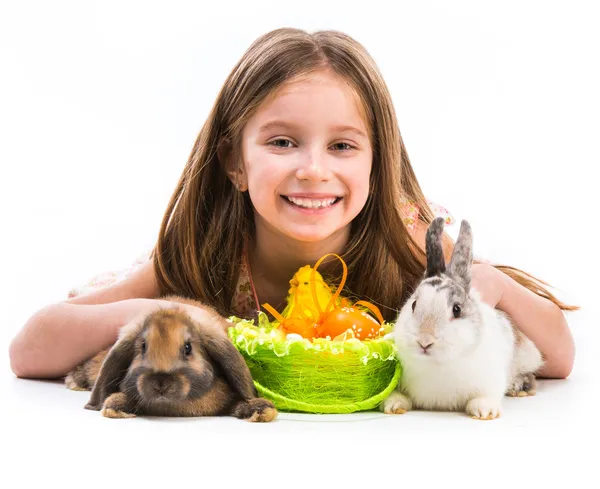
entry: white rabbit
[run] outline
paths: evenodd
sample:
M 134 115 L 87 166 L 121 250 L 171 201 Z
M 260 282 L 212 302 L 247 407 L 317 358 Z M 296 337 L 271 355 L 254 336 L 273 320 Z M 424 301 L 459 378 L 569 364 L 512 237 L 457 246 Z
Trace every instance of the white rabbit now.
M 431 410 L 464 411 L 476 419 L 493 419 L 499 416 L 504 395 L 523 396 L 535 394 L 535 373 L 543 363 L 541 354 L 534 344 L 513 326 L 505 314 L 482 302 L 477 291 L 471 288 L 471 267 L 473 260 L 471 227 L 464 220 L 447 270 L 442 249 L 443 218 L 437 218 L 429 226 L 426 237 L 427 269 L 423 280 L 402 308 L 394 326 L 394 336 L 403 370 L 398 388 L 382 403 L 381 408 L 385 413 L 401 414 L 413 408 Z

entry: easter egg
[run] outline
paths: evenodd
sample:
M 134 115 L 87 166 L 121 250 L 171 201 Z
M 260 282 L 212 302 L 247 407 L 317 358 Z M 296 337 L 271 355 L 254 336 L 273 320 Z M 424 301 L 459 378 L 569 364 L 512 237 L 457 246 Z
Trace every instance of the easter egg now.
M 290 318 L 285 321 L 283 328 L 287 333 L 294 333 L 308 339 L 313 339 L 316 335 L 315 325 L 312 321 L 299 318 Z
M 317 328 L 317 335 L 320 337 L 328 337 L 333 338 L 345 332 L 349 329 L 353 331 L 355 337 L 361 340 L 378 337 L 381 324 L 369 314 L 352 307 L 344 307 L 334 310 L 328 314 Z

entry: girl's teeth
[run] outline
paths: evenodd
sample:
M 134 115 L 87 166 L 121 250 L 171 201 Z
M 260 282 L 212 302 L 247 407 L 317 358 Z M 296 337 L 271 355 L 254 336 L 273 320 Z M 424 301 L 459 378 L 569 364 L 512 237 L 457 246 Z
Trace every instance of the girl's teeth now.
M 336 198 L 320 199 L 311 199 L 301 198 L 287 197 L 289 201 L 301 207 L 308 208 L 316 208 L 327 207 L 333 204 L 336 200 Z

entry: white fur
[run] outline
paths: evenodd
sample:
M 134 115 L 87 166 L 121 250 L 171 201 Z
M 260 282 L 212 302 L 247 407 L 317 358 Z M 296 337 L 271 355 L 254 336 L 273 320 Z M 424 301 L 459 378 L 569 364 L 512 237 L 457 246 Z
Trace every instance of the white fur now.
M 394 335 L 403 371 L 398 389 L 381 406 L 386 413 L 404 412 L 413 408 L 432 410 L 460 410 L 480 419 L 491 419 L 500 415 L 502 400 L 514 377 L 518 374 L 533 372 L 541 366 L 541 356 L 533 343 L 526 338 L 515 350 L 515 335 L 512 325 L 505 315 L 480 301 L 478 293 L 472 289 L 470 293 L 478 313 L 456 319 L 452 315 L 452 310 L 448 303 L 447 290 L 436 291 L 433 286 L 425 284 L 419 287 L 403 307 L 394 327 Z M 436 339 L 426 355 L 418 342 L 428 343 L 430 338 Z M 412 303 L 416 298 L 417 306 L 413 313 Z
M 513 375 L 528 373 L 537 371 L 543 364 L 542 355 L 535 345 L 530 339 L 523 335 L 523 341 L 516 350 L 515 355 L 515 360 L 513 366 Z
M 394 391 L 385 401 L 382 405 L 383 409 L 386 414 L 402 414 L 412 409 L 412 403 L 410 399 L 397 391 Z

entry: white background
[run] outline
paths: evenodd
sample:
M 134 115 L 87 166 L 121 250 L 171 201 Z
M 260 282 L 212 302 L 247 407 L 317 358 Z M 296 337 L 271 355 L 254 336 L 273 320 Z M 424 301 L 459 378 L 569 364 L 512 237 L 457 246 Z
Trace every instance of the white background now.
M 469 1 L 324 2 L 216 2 L 211 8 L 202 2 L 46 1 L 0 3 L 0 295 L 2 318 L 0 337 L 0 446 L 9 449 L 8 463 L 0 472 L 0 479 L 24 488 L 44 480 L 79 486 L 149 482 L 301 486 L 323 482 L 344 486 L 428 484 L 492 486 L 503 484 L 587 487 L 579 479 L 586 474 L 599 481 L 590 460 L 598 445 L 598 383 L 595 377 L 598 350 L 598 180 L 600 117 L 599 22 L 596 2 Z M 233 419 L 175 420 L 107 420 L 82 408 L 88 395 L 68 391 L 57 383 L 16 380 L 8 366 L 7 344 L 31 314 L 48 303 L 63 300 L 68 290 L 102 271 L 124 269 L 153 245 L 162 215 L 199 130 L 224 79 L 251 42 L 261 34 L 281 26 L 342 29 L 363 44 L 379 64 L 393 97 L 405 143 L 426 196 L 450 209 L 457 219 L 468 218 L 474 229 L 476 255 L 520 267 L 554 284 L 561 299 L 584 306 L 582 311 L 568 316 L 578 348 L 575 370 L 568 380 L 542 383 L 537 398 L 507 401 L 504 417 L 491 423 L 478 423 L 457 414 L 414 413 L 392 418 L 374 414 L 339 417 L 284 415 L 270 426 L 252 426 Z

